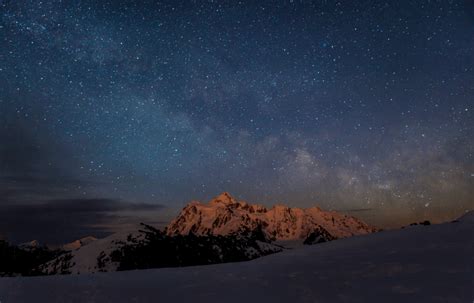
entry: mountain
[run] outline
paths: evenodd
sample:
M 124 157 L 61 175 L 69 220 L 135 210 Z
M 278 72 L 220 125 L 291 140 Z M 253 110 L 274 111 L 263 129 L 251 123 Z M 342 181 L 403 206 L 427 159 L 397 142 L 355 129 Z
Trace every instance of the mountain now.
M 474 213 L 472 212 L 450 223 L 415 226 L 404 229 L 379 232 L 362 237 L 354 237 L 312 246 L 301 247 L 264 257 L 248 262 L 204 266 L 105 273 L 98 275 L 73 275 L 29 278 L 19 277 L 0 280 L 1 301 L 10 302 L 176 302 L 237 303 L 286 302 L 297 303 L 310 302 L 333 303 L 350 302 L 354 303 L 387 302 L 393 303 L 416 302 L 473 302 L 474 248 L 473 244 Z
M 40 267 L 44 274 L 69 274 L 116 271 L 134 269 L 199 265 L 230 262 L 246 261 L 284 250 L 283 242 L 296 240 L 301 244 L 315 244 L 356 235 L 363 235 L 377 230 L 355 218 L 335 212 L 327 212 L 315 207 L 306 209 L 294 208 L 278 205 L 269 209 L 260 205 L 254 205 L 234 199 L 229 193 L 223 193 L 205 205 L 195 201 L 188 204 L 170 224 L 162 231 L 145 224 L 141 224 L 131 231 L 117 233 L 103 239 L 86 238 L 70 243 L 63 247 L 67 252 Z
M 307 208 L 292 208 L 282 205 L 276 205 L 269 209 L 261 205 L 252 204 L 242 201 L 238 201 L 228 193 L 223 193 L 206 204 L 194 201 L 185 206 L 179 214 L 168 226 L 166 230 L 168 235 L 184 235 L 192 233 L 198 235 L 227 235 L 261 228 L 267 237 L 272 240 L 299 240 L 304 241 L 310 236 L 321 242 L 358 235 L 368 234 L 378 230 L 368 225 L 356 218 L 332 211 L 324 211 L 317 207 Z M 305 241 L 309 244 L 315 241 Z
M 40 243 L 36 240 L 33 240 L 31 241 L 19 244 L 18 247 L 19 248 L 23 250 L 32 250 L 36 249 L 40 247 Z
M 62 249 L 66 251 L 70 251 L 78 249 L 93 242 L 97 240 L 98 239 L 92 236 L 88 236 L 82 238 L 66 244 L 62 246 Z
M 117 269 L 118 264 L 111 262 L 107 264 L 101 263 L 98 260 L 100 256 L 108 256 L 114 251 L 126 245 L 132 245 L 143 240 L 144 234 L 140 231 L 140 227 L 138 226 L 131 231 L 126 231 L 113 234 L 105 238 L 99 239 L 81 247 L 75 250 L 71 250 L 51 261 L 41 266 L 40 270 L 45 274 L 57 274 L 82 273 L 104 271 L 113 271 Z
M 257 230 L 243 233 L 224 236 L 197 236 L 193 234 L 169 236 L 164 232 L 142 223 L 134 231 L 117 233 L 105 238 L 96 240 L 75 250 L 65 253 L 40 267 L 40 271 L 47 275 L 56 274 L 72 274 L 116 271 L 138 269 L 212 264 L 219 263 L 245 261 L 273 253 L 282 251 L 282 247 L 269 243 L 262 232 Z

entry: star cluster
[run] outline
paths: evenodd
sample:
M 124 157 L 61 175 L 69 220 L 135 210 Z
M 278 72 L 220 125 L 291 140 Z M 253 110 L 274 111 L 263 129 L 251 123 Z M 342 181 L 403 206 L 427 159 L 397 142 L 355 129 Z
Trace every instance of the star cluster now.
M 388 222 L 395 224 L 416 218 L 447 219 L 473 207 L 473 181 L 474 20 L 474 5 L 468 1 L 86 1 L 22 1 L 0 1 L 0 187 L 0 204 L 36 204 L 55 199 L 114 199 L 136 203 L 160 204 L 175 210 L 190 199 L 206 199 L 224 190 L 253 201 L 264 203 L 282 202 L 295 206 L 307 207 L 315 204 L 335 210 L 356 211 L 377 223 Z

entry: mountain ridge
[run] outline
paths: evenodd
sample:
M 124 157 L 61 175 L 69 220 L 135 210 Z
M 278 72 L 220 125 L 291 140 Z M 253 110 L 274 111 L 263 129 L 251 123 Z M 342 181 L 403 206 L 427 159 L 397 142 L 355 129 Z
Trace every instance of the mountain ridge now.
M 174 220 L 165 228 L 168 235 L 183 235 L 192 233 L 199 235 L 225 235 L 254 229 L 260 227 L 271 240 L 304 240 L 315 230 L 324 230 L 335 238 L 343 238 L 356 235 L 361 235 L 377 231 L 375 227 L 370 226 L 357 218 L 332 211 L 324 211 L 316 206 L 308 208 L 292 208 L 282 204 L 277 204 L 269 208 L 259 204 L 250 204 L 244 201 L 238 201 L 226 191 L 205 204 L 198 201 L 193 201 L 186 205 Z

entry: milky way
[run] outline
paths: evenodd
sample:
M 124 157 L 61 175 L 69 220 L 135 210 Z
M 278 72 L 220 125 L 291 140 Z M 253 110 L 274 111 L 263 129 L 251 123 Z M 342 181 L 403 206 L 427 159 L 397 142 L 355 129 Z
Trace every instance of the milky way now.
M 0 216 L 13 218 L 30 228 L 31 213 L 24 210 L 30 206 L 46 217 L 53 206 L 77 204 L 95 205 L 87 209 L 97 217 L 97 225 L 106 226 L 124 217 L 124 204 L 143 205 L 132 211 L 155 216 L 179 208 L 190 199 L 205 200 L 225 190 L 249 201 L 270 204 L 281 202 L 294 206 L 305 207 L 317 204 L 324 208 L 352 212 L 376 223 L 398 224 L 416 219 L 446 220 L 473 208 L 474 148 L 473 120 L 474 80 L 474 4 L 470 1 L 282 1 L 276 2 L 162 1 L 0 1 Z M 0 224 L 0 231 L 15 233 L 11 225 Z M 49 233 L 62 226 L 55 218 Z M 96 206 L 107 200 L 107 211 Z M 116 200 L 117 212 L 109 210 Z

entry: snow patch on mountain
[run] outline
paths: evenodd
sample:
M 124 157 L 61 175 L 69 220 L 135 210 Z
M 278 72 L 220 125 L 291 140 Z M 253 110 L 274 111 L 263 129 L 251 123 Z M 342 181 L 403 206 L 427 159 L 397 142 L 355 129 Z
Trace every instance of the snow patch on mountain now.
M 145 235 L 138 225 L 137 225 L 136 229 L 131 231 L 129 230 L 113 234 L 105 238 L 93 240 L 91 238 L 88 245 L 83 245 L 60 256 L 42 266 L 41 271 L 47 274 L 75 274 L 91 272 L 108 271 L 116 271 L 119 263 L 102 260 L 115 250 L 125 245 L 135 243 L 144 239 Z

